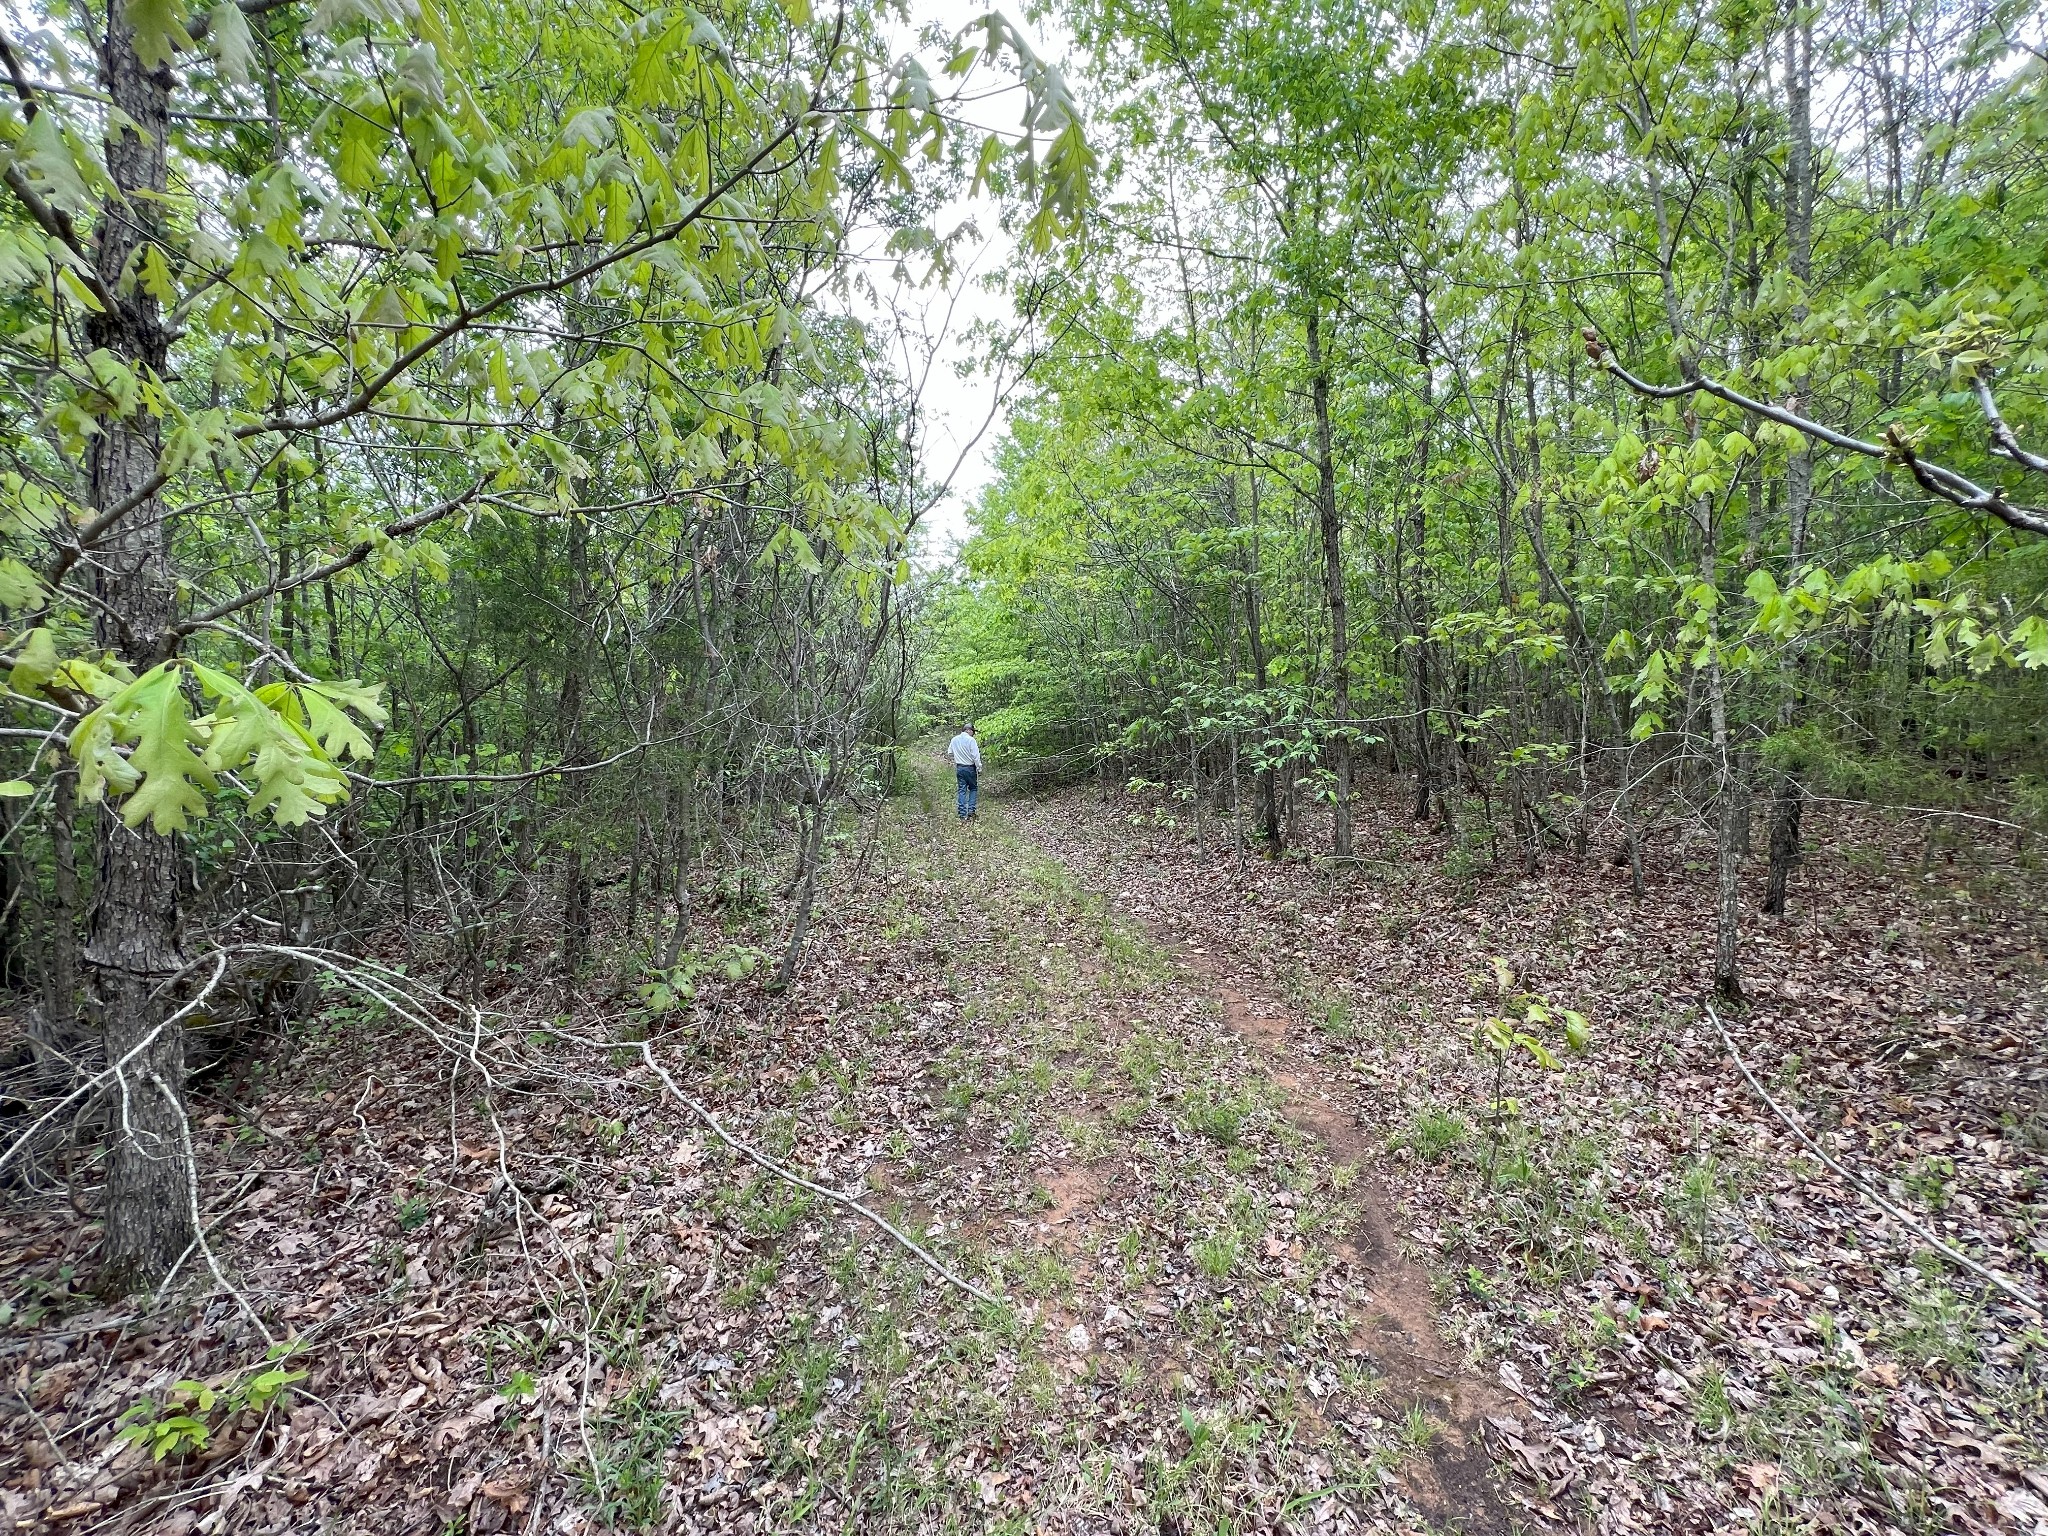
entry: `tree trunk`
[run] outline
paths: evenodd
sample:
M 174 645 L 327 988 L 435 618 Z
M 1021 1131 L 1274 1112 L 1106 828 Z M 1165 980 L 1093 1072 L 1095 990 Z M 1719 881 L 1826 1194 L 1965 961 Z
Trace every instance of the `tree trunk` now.
M 1786 910 L 1787 884 L 1791 872 L 1799 862 L 1805 792 L 1797 774 L 1788 772 L 1782 778 L 1774 796 L 1766 893 L 1761 910 L 1768 915 L 1783 916 Z
M 44 1013 L 48 1042 L 66 1057 L 73 1057 L 81 1041 L 78 1014 L 79 962 L 78 927 L 81 909 L 77 864 L 75 771 L 67 767 L 53 774 L 50 825 L 53 870 L 51 924 L 44 960 Z
M 563 870 L 561 962 L 566 984 L 572 986 L 586 958 L 592 931 L 592 889 L 581 845 L 573 841 L 567 851 Z
M 1254 675 L 1254 685 L 1261 702 L 1266 739 L 1261 757 L 1270 757 L 1272 718 L 1264 702 L 1269 683 L 1268 662 L 1264 638 L 1260 561 L 1260 499 L 1257 472 L 1247 476 L 1252 520 L 1251 566 L 1245 588 L 1247 634 Z M 1262 836 L 1270 852 L 1277 852 L 1282 843 L 1277 769 L 1269 762 L 1259 772 L 1259 810 Z M 1235 496 L 1235 476 L 1230 483 Z
M 185 1070 L 183 1028 L 163 1023 L 169 1005 L 159 988 L 180 970 L 178 849 L 174 838 L 145 827 L 129 830 L 109 808 L 99 818 L 99 880 L 84 959 L 110 1065 L 118 1068 L 104 1213 L 100 1284 L 108 1294 L 136 1291 L 158 1282 L 193 1243 L 193 1178 L 183 1103 Z M 171 70 L 143 68 L 123 0 L 116 0 L 103 40 L 102 77 L 119 124 L 104 141 L 105 160 L 116 191 L 102 210 L 92 257 L 96 271 L 118 302 L 86 323 L 89 341 L 132 369 L 164 375 L 169 341 L 148 286 L 126 280 L 130 262 L 160 229 L 166 181 Z M 90 503 L 97 513 L 133 503 L 95 551 L 96 639 L 139 671 L 162 660 L 176 604 L 168 534 L 160 499 L 144 492 L 158 473 L 161 443 L 157 417 L 105 420 L 89 451 Z
M 795 980 L 808 936 L 808 930 L 813 910 L 826 815 L 820 787 L 814 780 L 812 805 L 801 851 L 801 871 L 795 892 L 795 905 L 790 932 L 774 983 L 777 992 L 787 991 Z
M 1795 326 L 1805 319 L 1810 278 L 1814 188 L 1812 161 L 1812 21 L 1803 15 L 1787 28 L 1787 92 L 1790 135 L 1786 167 L 1786 230 L 1789 265 L 1798 288 L 1791 314 Z M 1762 909 L 1769 916 L 1785 915 L 1790 877 L 1799 859 L 1805 790 L 1796 766 L 1785 770 L 1773 798 L 1766 894 Z M 1787 461 L 1785 485 L 1788 543 L 1784 582 L 1788 587 L 1799 579 L 1811 512 L 1814 462 L 1809 441 L 1803 434 Z M 1795 726 L 1799 664 L 1790 660 L 1779 669 L 1782 692 L 1777 724 L 1781 733 Z M 1808 381 L 1803 377 L 1794 381 L 1794 389 L 1803 395 Z
M 1319 309 L 1312 306 L 1307 321 L 1307 343 L 1316 434 L 1318 481 L 1318 514 L 1323 558 L 1326 599 L 1331 621 L 1332 712 L 1337 724 L 1332 736 L 1332 766 L 1336 778 L 1332 851 L 1340 859 L 1352 856 L 1351 800 L 1352 774 L 1350 678 L 1347 603 L 1335 482 L 1333 439 L 1330 415 L 1330 378 L 1328 360 L 1322 346 Z
M 1417 283 L 1418 323 L 1416 358 L 1419 368 L 1423 418 L 1418 438 L 1411 507 L 1406 527 L 1397 528 L 1396 573 L 1397 589 L 1402 579 L 1404 542 L 1412 549 L 1415 586 L 1407 601 L 1413 672 L 1413 710 L 1416 777 L 1413 819 L 1420 824 L 1430 819 L 1432 793 L 1437 791 L 1430 714 L 1431 682 L 1426 547 L 1427 528 L 1424 489 L 1429 479 L 1434 401 L 1432 352 L 1433 342 L 1428 283 Z M 1445 800 L 1443 808 L 1447 822 L 1450 808 Z
M 1702 677 L 1709 716 L 1711 753 L 1716 775 L 1716 798 L 1719 815 L 1714 992 L 1723 1002 L 1734 1006 L 1743 1000 L 1737 962 L 1740 915 L 1740 863 L 1749 813 L 1748 789 L 1737 768 L 1728 727 L 1726 678 L 1719 647 L 1719 606 L 1706 614 L 1707 635 L 1704 648 L 1707 659 Z M 1718 525 L 1713 498 L 1707 495 L 1697 502 L 1699 524 L 1702 532 L 1701 581 L 1710 587 L 1718 587 Z
M 1717 908 L 1714 992 L 1721 1001 L 1733 1005 L 1743 1002 L 1737 959 L 1740 912 L 1741 829 L 1749 817 L 1749 790 L 1730 764 L 1724 751 L 1719 793 L 1721 814 L 1717 868 Z
M 1527 672 L 1520 648 L 1509 649 L 1506 659 L 1508 746 L 1504 778 L 1511 828 L 1523 874 L 1534 875 L 1541 866 L 1541 842 L 1526 778 L 1516 759 L 1527 733 L 1530 710 Z M 1497 585 L 1504 622 L 1512 619 L 1516 596 L 1514 577 L 1515 544 L 1513 514 L 1515 487 L 1508 472 L 1499 474 L 1496 502 Z M 1514 429 L 1510 424 L 1507 394 L 1503 390 L 1496 408 L 1495 437 L 1500 464 L 1506 469 L 1515 465 Z M 1539 475 L 1540 447 L 1532 419 L 1529 443 L 1532 509 L 1536 504 L 1533 492 Z M 1529 391 L 1533 418 L 1533 372 L 1525 371 L 1524 381 Z M 1520 345 L 1520 320 L 1511 334 L 1511 349 Z
M 585 516 L 572 515 L 567 529 L 570 588 L 568 604 L 570 630 L 558 703 L 561 759 L 569 767 L 583 763 L 585 755 L 584 716 L 590 664 L 588 636 L 591 589 L 589 574 L 589 527 Z M 561 897 L 561 962 L 566 984 L 572 986 L 585 960 L 592 931 L 591 886 L 577 809 L 585 791 L 581 775 L 566 775 L 561 805 L 566 846 Z

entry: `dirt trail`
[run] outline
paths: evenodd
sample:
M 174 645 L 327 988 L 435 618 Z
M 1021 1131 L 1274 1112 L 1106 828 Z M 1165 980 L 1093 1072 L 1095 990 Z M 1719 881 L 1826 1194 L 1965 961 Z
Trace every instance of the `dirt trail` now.
M 1473 1532 L 1507 1532 L 1511 1519 L 1495 1485 L 1484 1437 L 1487 1416 L 1514 1416 L 1516 1403 L 1501 1387 L 1466 1370 L 1434 1326 L 1429 1272 L 1401 1252 L 1396 1204 L 1371 1171 L 1378 1149 L 1343 1103 L 1343 1092 L 1326 1071 L 1291 1045 L 1291 1009 L 1245 992 L 1213 954 L 1187 946 L 1177 951 L 1184 965 L 1209 982 L 1221 1000 L 1224 1023 L 1258 1053 L 1270 1078 L 1287 1096 L 1281 1112 L 1292 1125 L 1322 1142 L 1334 1160 L 1360 1168 L 1355 1202 L 1359 1223 L 1338 1245 L 1368 1279 L 1372 1303 L 1353 1342 L 1374 1364 L 1395 1403 L 1420 1407 L 1443 1428 L 1424 1459 L 1410 1462 L 1406 1477 L 1417 1503 Z

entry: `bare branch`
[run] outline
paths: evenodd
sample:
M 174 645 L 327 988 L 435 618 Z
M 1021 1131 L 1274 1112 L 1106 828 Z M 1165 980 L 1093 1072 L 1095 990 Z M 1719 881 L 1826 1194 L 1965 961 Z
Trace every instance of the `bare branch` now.
M 292 576 L 279 578 L 262 587 L 248 590 L 172 626 L 170 636 L 180 638 L 272 597 L 336 576 L 363 562 L 377 547 L 379 540 L 364 539 L 337 558 Z M 480 479 L 466 490 L 438 504 L 389 523 L 382 530 L 382 538 L 387 541 L 415 533 L 450 516 L 478 498 L 488 482 Z
M 858 1214 L 888 1235 L 946 1282 L 984 1302 L 1001 1307 L 1002 1299 L 956 1274 L 923 1247 L 854 1198 L 804 1178 L 770 1157 L 731 1135 L 703 1104 L 682 1090 L 655 1058 L 648 1041 L 631 1042 L 671 1096 L 677 1099 L 729 1147 L 767 1171 L 796 1186 Z M 567 1035 L 586 1045 L 600 1044 Z
M 1703 393 L 1845 451 L 1904 466 L 1927 492 L 1960 508 L 1989 513 L 2016 529 L 2048 538 L 2048 510 L 2016 504 L 1996 490 L 1985 488 L 1958 472 L 1921 458 L 1897 426 L 1888 427 L 1884 443 L 1871 442 L 1842 433 L 1790 410 L 1746 395 L 1703 374 L 1671 386 L 1653 385 L 1626 370 L 1589 325 L 1582 332 L 1590 358 L 1636 393 L 1653 399 L 1677 399 Z
M 1980 373 L 1973 376 L 1972 385 L 1988 424 L 1994 444 L 1992 452 L 1999 453 L 2025 468 L 2041 474 L 2048 474 L 2048 457 L 2035 454 L 2023 448 L 2016 435 L 2000 413 L 1988 379 Z
M 1860 1194 L 1940 1252 L 1945 1258 L 1980 1277 L 2038 1317 L 2043 1311 L 2043 1302 L 1942 1239 L 1926 1226 L 1884 1198 L 1825 1151 L 1814 1138 L 1773 1099 L 1752 1074 L 1711 1002 L 1705 1008 L 1723 1043 L 1750 1088 L 1818 1158 Z

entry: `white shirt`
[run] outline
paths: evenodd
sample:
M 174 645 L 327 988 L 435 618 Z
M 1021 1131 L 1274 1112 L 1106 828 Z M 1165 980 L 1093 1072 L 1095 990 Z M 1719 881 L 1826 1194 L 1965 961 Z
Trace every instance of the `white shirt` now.
M 971 766 L 977 769 L 982 765 L 981 754 L 975 737 L 963 731 L 950 742 L 947 750 L 952 761 L 958 766 Z

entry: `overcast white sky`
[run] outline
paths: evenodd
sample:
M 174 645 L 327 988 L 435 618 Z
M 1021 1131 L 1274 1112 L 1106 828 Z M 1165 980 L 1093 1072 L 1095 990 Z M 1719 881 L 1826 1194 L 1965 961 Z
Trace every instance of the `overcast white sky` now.
M 897 366 L 914 378 L 929 368 L 923 399 L 926 418 L 924 474 L 933 479 L 951 478 L 948 493 L 925 518 L 925 560 L 947 560 L 967 531 L 966 508 L 993 477 L 992 456 L 1006 426 L 995 383 L 981 373 L 979 353 L 968 334 L 978 321 L 1006 322 L 1014 313 L 1008 293 L 987 291 L 980 279 L 1007 264 L 1016 247 L 998 225 L 995 205 L 985 198 L 953 200 L 932 221 L 942 235 L 971 222 L 977 234 L 958 243 L 959 273 L 948 287 L 890 285 L 888 263 L 877 259 L 869 270 L 886 303 L 863 317 L 885 329 L 894 326 L 886 312 L 889 303 L 918 320 L 923 336 L 898 351 Z M 1070 41 L 1024 19 L 1021 4 L 991 5 L 988 0 L 910 0 L 911 24 L 901 30 L 901 48 L 908 52 L 923 26 L 936 22 L 952 35 L 997 8 L 1020 29 L 1039 53 L 1059 64 L 1071 53 Z M 973 83 L 978 99 L 970 109 L 973 126 L 1016 132 L 1024 104 L 1021 90 L 983 95 L 995 83 L 985 70 L 977 70 Z M 928 66 L 944 60 L 925 51 Z

